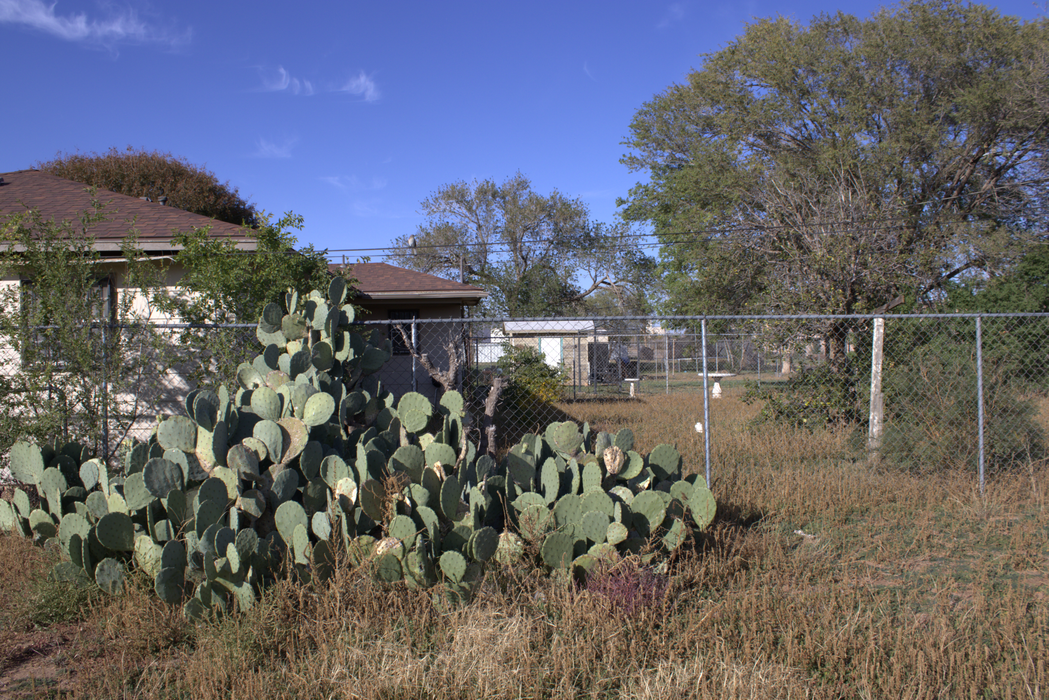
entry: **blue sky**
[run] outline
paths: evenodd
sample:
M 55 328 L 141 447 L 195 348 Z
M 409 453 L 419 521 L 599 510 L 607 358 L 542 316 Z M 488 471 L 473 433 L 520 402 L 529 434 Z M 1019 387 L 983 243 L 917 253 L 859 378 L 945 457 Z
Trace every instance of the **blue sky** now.
M 276 214 L 291 210 L 306 217 L 299 241 L 335 251 L 334 257 L 383 256 L 360 249 L 382 248 L 419 225 L 418 204 L 449 181 L 491 178 L 500 181 L 520 170 L 541 194 L 556 190 L 588 203 L 593 220 L 609 222 L 616 216 L 615 200 L 640 179 L 619 163 L 632 114 L 646 101 L 702 64 L 701 54 L 722 48 L 754 18 L 781 14 L 805 23 L 816 14 L 841 10 L 866 17 L 882 3 L 803 0 L 705 3 L 604 1 L 520 2 L 306 2 L 294 7 L 276 2 L 123 2 L 119 0 L 0 0 L 1 91 L 6 103 L 0 111 L 0 173 L 27 168 L 60 152 L 97 152 L 129 146 L 174 153 L 211 170 L 261 208 Z M 1003 13 L 1029 19 L 1045 15 L 1045 5 L 1025 0 L 991 3 Z

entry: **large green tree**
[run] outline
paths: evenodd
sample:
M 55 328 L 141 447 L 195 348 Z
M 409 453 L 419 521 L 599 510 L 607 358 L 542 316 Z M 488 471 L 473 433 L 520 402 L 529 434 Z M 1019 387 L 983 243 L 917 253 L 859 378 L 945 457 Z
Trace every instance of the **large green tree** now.
M 311 245 L 297 247 L 298 241 L 293 232 L 303 228 L 303 217 L 289 212 L 276 221 L 271 221 L 267 214 L 259 212 L 260 226 L 246 232 L 256 240 L 256 250 L 251 252 L 239 250 L 233 240 L 212 238 L 207 227 L 177 234 L 172 242 L 181 248 L 173 259 L 186 270 L 177 284 L 184 293 L 174 301 L 180 316 L 185 320 L 196 323 L 235 322 L 256 322 L 265 304 L 279 302 L 290 287 L 302 291 L 325 288 L 330 278 L 327 266 L 326 251 L 316 249 Z
M 600 289 L 615 290 L 622 299 L 634 299 L 644 291 L 646 275 L 651 272 L 651 262 L 637 249 L 626 225 L 606 225 L 590 222 L 588 209 L 581 200 L 567 197 L 556 191 L 546 196 L 535 192 L 528 178 L 518 173 L 499 184 L 491 180 L 468 183 L 461 181 L 442 186 L 422 203 L 421 212 L 427 219 L 413 237 L 415 245 L 410 247 L 408 234 L 394 241 L 399 251 L 390 257 L 398 265 L 454 279 L 481 286 L 490 292 L 483 311 L 493 315 L 545 316 L 581 310 L 580 302 Z
M 649 176 L 623 202 L 625 219 L 652 223 L 662 243 L 661 260 L 670 312 L 860 313 L 872 311 L 901 294 L 923 303 L 941 296 L 944 283 L 963 274 L 995 274 L 1046 227 L 1035 202 L 1045 194 L 1049 132 L 1047 52 L 1049 21 L 1022 22 L 980 5 L 935 0 L 904 3 L 863 20 L 843 13 L 818 16 L 806 27 L 782 18 L 757 20 L 722 51 L 705 55 L 702 66 L 643 106 L 632 119 L 624 164 Z
M 154 151 L 136 150 L 129 147 L 122 152 L 113 147 L 105 153 L 71 154 L 59 154 L 52 160 L 35 164 L 35 168 L 56 176 L 134 197 L 148 197 L 155 202 L 166 196 L 167 204 L 181 209 L 238 225 L 243 224 L 254 226 L 261 223 L 255 206 L 241 197 L 236 187 L 222 182 L 210 171 L 171 154 Z
M 266 303 L 282 303 L 288 288 L 303 292 L 313 289 L 326 289 L 330 279 L 325 252 L 310 245 L 299 247 L 294 231 L 303 229 L 303 218 L 290 212 L 273 222 L 264 211 L 259 213 L 260 226 L 247 232 L 256 239 L 256 251 L 240 251 L 232 240 L 211 238 L 206 227 L 178 234 L 173 242 L 181 248 L 173 259 L 186 270 L 178 283 L 179 294 L 167 298 L 168 309 L 184 321 L 196 324 L 232 323 L 256 323 Z M 231 380 L 246 349 L 258 344 L 253 331 L 208 329 L 185 330 L 183 338 L 201 348 L 196 368 L 200 374 L 217 371 L 224 380 Z

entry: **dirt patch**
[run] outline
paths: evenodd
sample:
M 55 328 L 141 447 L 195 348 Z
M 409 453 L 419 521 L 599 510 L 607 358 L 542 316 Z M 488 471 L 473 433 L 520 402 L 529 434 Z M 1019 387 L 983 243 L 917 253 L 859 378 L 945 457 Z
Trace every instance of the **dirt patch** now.
M 0 697 L 8 698 L 33 697 L 45 689 L 72 690 L 74 685 L 70 670 L 73 649 L 81 633 L 79 625 L 55 625 L 45 630 L 34 630 L 22 633 L 6 633 L 0 640 Z

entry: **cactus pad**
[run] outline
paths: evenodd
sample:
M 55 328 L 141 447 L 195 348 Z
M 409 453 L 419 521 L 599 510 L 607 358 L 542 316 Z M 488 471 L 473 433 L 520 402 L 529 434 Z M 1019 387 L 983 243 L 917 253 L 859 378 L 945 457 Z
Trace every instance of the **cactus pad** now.
M 439 462 L 444 467 L 446 472 L 455 466 L 457 458 L 455 450 L 449 445 L 438 442 L 433 442 L 425 448 L 425 458 L 427 466 L 432 466 Z
M 154 458 L 145 463 L 142 473 L 142 479 L 150 494 L 158 498 L 165 498 L 171 490 L 182 490 L 184 486 L 184 475 L 183 470 L 178 464 L 163 458 Z
M 633 525 L 644 535 L 654 534 L 661 524 L 665 517 L 665 507 L 663 499 L 653 491 L 644 491 L 634 498 L 631 506 L 634 516 Z
M 556 503 L 553 510 L 557 526 L 560 527 L 578 522 L 583 515 L 582 500 L 579 496 L 573 494 L 569 494 L 560 498 Z
M 555 521 L 552 512 L 544 505 L 532 505 L 525 508 L 518 517 L 518 530 L 523 538 L 530 541 L 537 540 L 553 527 Z
M 298 488 L 299 480 L 298 474 L 293 469 L 283 469 L 274 479 L 271 490 L 277 502 L 282 503 L 291 500 Z
M 702 530 L 709 526 L 716 514 L 716 501 L 712 493 L 709 489 L 701 487 L 697 485 L 693 489 L 692 493 L 687 503 L 697 527 Z
M 109 513 L 99 520 L 94 527 L 94 531 L 99 543 L 108 549 L 117 552 L 128 552 L 133 551 L 135 543 L 134 525 L 131 518 L 123 513 Z
M 279 457 L 279 462 L 289 462 L 300 455 L 309 441 L 309 428 L 302 420 L 292 417 L 285 417 L 276 422 L 282 428 L 283 452 Z
M 134 552 L 134 557 L 136 565 L 151 577 L 155 579 L 161 568 L 161 563 L 163 548 L 159 545 L 149 536 L 142 534 L 137 537 L 135 541 Z
M 496 553 L 499 543 L 499 536 L 492 527 L 484 527 L 474 532 L 468 543 L 468 550 L 473 558 L 477 561 L 483 563 L 492 558 Z
M 341 457 L 332 453 L 323 459 L 320 466 L 320 476 L 324 482 L 333 488 L 342 480 L 350 477 L 350 473 L 349 468 Z
M 105 466 L 98 459 L 93 459 L 88 461 L 81 465 L 79 470 L 80 480 L 85 490 L 90 491 L 94 489 L 99 483 L 99 478 L 100 468 L 104 470 Z
M 446 519 L 453 521 L 457 519 L 459 505 L 461 494 L 461 488 L 458 481 L 455 476 L 448 476 L 441 486 L 439 504 L 441 512 Z
M 227 453 L 227 466 L 236 473 L 241 478 L 247 478 L 254 479 L 260 476 L 259 467 L 259 462 L 257 454 L 252 450 L 240 444 L 230 447 Z
M 387 496 L 385 486 L 380 482 L 373 479 L 369 479 L 363 483 L 360 487 L 358 495 L 360 503 L 362 509 L 368 517 L 377 522 L 381 522 L 384 518 L 385 501 Z
M 555 462 L 552 458 L 548 458 L 544 463 L 540 475 L 540 481 L 542 486 L 543 496 L 546 504 L 552 504 L 556 501 L 560 494 L 560 473 Z
M 180 603 L 185 594 L 185 585 L 184 570 L 180 568 L 161 568 L 155 577 L 154 590 L 159 598 L 166 603 L 174 605 Z
M 250 404 L 253 412 L 263 420 L 274 421 L 278 420 L 282 414 L 282 404 L 281 397 L 272 389 L 267 386 L 263 386 L 254 390 L 251 395 Z
M 305 511 L 301 505 L 293 501 L 288 501 L 281 504 L 277 509 L 274 515 L 275 524 L 279 533 L 286 543 L 292 544 L 295 530 L 300 525 L 305 529 L 309 524 Z
M 417 445 L 403 445 L 396 450 L 390 459 L 389 466 L 392 471 L 402 471 L 408 474 L 412 481 L 416 483 L 421 483 L 425 466 L 425 457 L 423 452 Z
M 52 518 L 49 514 L 41 510 L 38 509 L 31 511 L 28 521 L 30 529 L 42 540 L 46 540 L 55 537 L 58 531 Z
M 165 449 L 177 449 L 187 452 L 194 452 L 196 445 L 198 426 L 190 419 L 184 416 L 171 416 L 159 424 L 157 431 L 157 438 L 160 445 Z
M 459 552 L 453 551 L 447 551 L 442 554 L 439 560 L 439 564 L 442 574 L 452 582 L 457 583 L 461 582 L 466 574 L 467 566 L 466 560 Z
M 596 461 L 587 463 L 584 467 L 581 475 L 583 494 L 602 491 L 602 481 L 603 473 L 600 465 Z
M 111 595 L 118 595 L 122 593 L 125 573 L 124 565 L 118 561 L 112 558 L 104 558 L 97 566 L 94 573 L 95 581 L 100 588 Z
M 591 511 L 584 514 L 576 531 L 580 535 L 592 542 L 598 544 L 605 542 L 609 525 L 609 516 L 602 512 L 598 511 Z
M 406 546 L 410 546 L 416 535 L 416 525 L 410 517 L 403 515 L 396 515 L 390 522 L 388 529 L 388 533 L 390 537 L 394 537 L 402 541 Z
M 677 449 L 667 444 L 661 444 L 655 447 L 648 457 L 648 465 L 652 470 L 657 481 L 680 479 L 682 459 Z
M 48 502 L 49 510 L 56 515 L 61 515 L 61 497 L 68 487 L 65 478 L 59 470 L 52 467 L 43 470 L 40 480 L 39 489 L 42 495 Z
M 583 442 L 583 437 L 577 425 L 571 421 L 565 421 L 565 422 L 552 424 L 547 431 L 547 438 L 550 439 L 555 450 L 570 455 L 574 453 L 579 449 Z
M 388 583 L 392 583 L 403 579 L 403 569 L 401 559 L 392 552 L 387 552 L 378 557 L 376 572 L 377 576 L 382 580 Z
M 253 437 L 257 438 L 265 444 L 269 458 L 275 463 L 279 463 L 283 453 L 284 433 L 279 424 L 272 420 L 262 420 L 255 424 L 253 431 Z
M 672 523 L 671 526 L 663 536 L 663 542 L 668 551 L 673 552 L 683 544 L 687 536 L 687 530 L 683 521 L 675 518 Z
M 627 452 L 633 449 L 634 443 L 634 436 L 631 430 L 625 427 L 616 433 L 612 441 L 615 446 L 620 448 L 622 451 Z
M 629 532 L 626 526 L 618 522 L 613 522 L 608 525 L 606 533 L 606 539 L 609 545 L 617 545 L 626 540 L 629 534 Z
M 24 484 L 39 485 L 45 467 L 40 448 L 30 443 L 20 441 L 11 446 L 10 453 L 10 469 L 13 477 Z
M 552 569 L 562 568 L 566 569 L 571 566 L 574 540 L 565 533 L 556 532 L 548 535 L 544 541 L 541 550 L 541 554 L 544 564 Z
M 320 425 L 329 421 L 335 412 L 335 401 L 329 393 L 321 392 L 313 395 L 306 401 L 303 412 L 302 420 L 306 425 L 311 427 Z
M 464 401 L 462 395 L 457 390 L 452 390 L 444 393 L 441 398 L 439 403 L 443 410 L 448 416 L 462 416 L 464 413 Z

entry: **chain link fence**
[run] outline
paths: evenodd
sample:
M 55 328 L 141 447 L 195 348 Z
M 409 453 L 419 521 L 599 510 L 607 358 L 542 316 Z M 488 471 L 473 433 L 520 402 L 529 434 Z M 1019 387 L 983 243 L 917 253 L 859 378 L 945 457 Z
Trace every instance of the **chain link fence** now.
M 391 340 L 392 357 L 378 375 L 385 388 L 398 396 L 412 390 L 439 400 L 442 385 L 425 367 L 450 374 L 466 400 L 475 431 L 488 411 L 494 420 L 498 443 L 504 446 L 569 415 L 584 421 L 597 407 L 615 402 L 648 401 L 654 410 L 672 413 L 701 396 L 709 470 L 709 443 L 734 424 L 718 416 L 746 410 L 749 425 L 785 425 L 812 430 L 849 430 L 853 452 L 916 470 L 968 464 L 982 472 L 1046 458 L 1049 447 L 1049 315 L 984 314 L 980 315 L 797 316 L 398 320 L 361 323 L 368 333 L 377 327 Z M 37 329 L 30 342 L 0 342 L 0 392 L 3 451 L 23 434 L 89 440 L 99 454 L 110 456 L 124 440 L 147 438 L 158 414 L 178 413 L 185 395 L 200 382 L 231 384 L 237 364 L 260 352 L 253 325 L 198 326 L 170 325 L 92 328 L 87 350 L 74 355 L 49 341 L 48 328 Z

